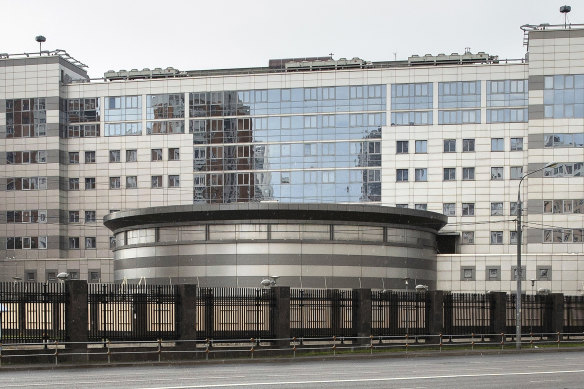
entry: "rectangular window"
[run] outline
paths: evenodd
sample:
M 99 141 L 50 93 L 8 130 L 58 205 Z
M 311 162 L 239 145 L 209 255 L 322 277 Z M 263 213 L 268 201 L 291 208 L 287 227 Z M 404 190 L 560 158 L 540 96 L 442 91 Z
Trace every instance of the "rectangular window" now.
M 501 202 L 491 202 L 491 216 L 503 216 L 503 203 Z
M 96 221 L 96 211 L 85 211 L 85 223 L 95 223 Z
M 470 244 L 474 244 L 474 231 L 463 231 L 462 234 L 462 244 L 466 244 L 466 245 Z
M 499 245 L 503 244 L 503 231 L 491 231 L 490 234 L 490 244 L 493 245 Z
M 137 188 L 137 176 L 126 176 L 126 189 L 133 189 Z
M 404 182 L 408 181 L 408 169 L 397 169 L 396 172 L 396 181 L 399 182 Z
M 171 161 L 176 161 L 180 160 L 180 149 L 178 148 L 169 148 L 168 151 L 168 160 Z
M 493 152 L 497 152 L 504 151 L 504 139 L 502 138 L 491 138 L 491 151 Z
M 79 164 L 79 152 L 70 152 L 68 153 L 69 157 L 69 164 Z
M 462 206 L 462 216 L 474 216 L 475 214 L 475 204 L 473 203 L 463 203 Z
M 111 177 L 109 178 L 110 184 L 110 189 L 120 189 L 121 187 L 121 178 L 119 177 Z
M 416 140 L 415 143 L 415 152 L 418 153 L 427 153 L 427 140 Z
M 463 177 L 461 178 L 464 180 L 474 180 L 475 178 L 475 168 L 473 167 L 462 168 Z
M 154 188 L 162 188 L 162 176 L 160 175 L 156 175 L 158 176 L 151 176 L 151 187 Z
M 426 181 L 427 181 L 427 168 L 418 168 L 416 169 L 415 170 L 415 181 L 421 182 Z
M 449 216 L 455 216 L 456 214 L 456 204 L 454 203 L 444 203 L 443 206 L 443 214 Z
M 79 190 L 79 178 L 69 178 L 69 190 Z
M 510 231 L 510 237 L 509 244 L 512 245 L 517 245 L 517 231 Z
M 109 161 L 110 163 L 114 163 L 121 162 L 121 154 L 120 150 L 110 150 L 109 153 Z
M 475 150 L 475 139 L 463 139 L 463 152 L 474 152 Z
M 477 109 L 478 110 L 458 110 L 446 111 L 440 110 L 438 113 L 438 124 L 443 125 L 471 124 L 479 124 L 481 121 L 481 111 Z
M 79 211 L 69 211 L 69 223 L 79 223 Z
M 503 167 L 491 167 L 491 180 L 503 180 Z
M 521 166 L 511 166 L 510 169 L 510 179 L 513 180 L 520 180 L 523 176 L 523 167 Z
M 399 154 L 406 154 L 408 153 L 409 141 L 397 141 L 396 144 L 396 153 Z
M 96 179 L 93 177 L 88 177 L 86 178 L 85 179 L 85 190 L 92 190 L 96 188 Z
M 79 242 L 80 244 L 80 240 L 79 237 L 69 237 L 68 241 L 69 243 L 69 249 L 79 249 L 80 247 Z
M 447 153 L 456 152 L 456 140 L 454 139 L 445 139 L 444 142 L 444 152 Z
M 126 150 L 126 162 L 137 162 L 137 151 L 136 149 L 132 149 L 130 150 Z
M 169 175 L 168 178 L 168 186 L 172 188 L 179 187 L 180 187 L 180 176 L 178 175 Z
M 90 163 L 95 163 L 96 161 L 95 155 L 95 151 L 85 151 L 84 155 L 85 163 L 89 164 Z
M 96 247 L 96 238 L 94 237 L 85 237 L 85 249 L 95 249 Z
M 523 138 L 511 138 L 510 149 L 512 151 L 522 151 L 523 149 Z
M 151 161 L 162 161 L 162 149 L 151 149 Z
M 415 204 L 415 209 L 417 210 L 421 210 L 426 211 L 427 209 L 427 204 Z
M 456 168 L 444 168 L 443 171 L 443 180 L 446 181 L 452 181 L 456 180 Z
M 478 107 L 480 106 L 481 92 L 481 81 L 456 81 L 452 82 L 439 82 L 438 87 L 438 104 L 439 108 L 465 108 Z
M 510 216 L 517 216 L 517 212 L 518 208 L 517 206 L 517 202 L 510 202 Z
M 396 204 L 396 208 L 408 208 L 408 204 Z

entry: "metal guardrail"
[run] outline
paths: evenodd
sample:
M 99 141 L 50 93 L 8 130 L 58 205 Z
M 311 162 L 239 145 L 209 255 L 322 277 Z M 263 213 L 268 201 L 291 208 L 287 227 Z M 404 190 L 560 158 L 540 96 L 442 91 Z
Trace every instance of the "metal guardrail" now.
M 301 338 L 265 339 L 186 340 L 164 341 L 160 339 L 147 342 L 140 341 L 66 342 L 53 341 L 38 343 L 8 343 L 0 344 L 0 365 L 24 363 L 41 363 L 68 364 L 81 361 L 107 364 L 132 361 L 165 362 L 180 360 L 207 360 L 217 358 L 229 358 L 284 357 L 295 358 L 315 356 L 335 356 L 345 353 L 398 353 L 407 354 L 413 352 L 438 353 L 449 351 L 482 352 L 486 350 L 501 352 L 517 350 L 512 334 L 492 334 L 473 334 L 469 336 L 453 335 L 409 336 L 325 337 L 305 339 Z M 584 333 L 537 333 L 527 334 L 522 339 L 523 349 L 532 350 L 554 349 L 584 347 Z

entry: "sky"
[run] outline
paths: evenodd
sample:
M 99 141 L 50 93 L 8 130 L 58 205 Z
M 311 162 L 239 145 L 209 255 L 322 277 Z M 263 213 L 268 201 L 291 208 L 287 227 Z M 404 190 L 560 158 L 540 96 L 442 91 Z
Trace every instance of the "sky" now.
M 21 53 L 38 51 L 37 34 L 47 37 L 42 50 L 64 49 L 72 56 L 87 65 L 90 77 L 99 78 L 108 70 L 175 67 L 180 70 L 189 70 L 267 66 L 269 59 L 333 55 L 334 59 L 358 57 L 370 61 L 404 59 L 413 54 L 463 53 L 468 46 L 472 52 L 483 51 L 501 58 L 518 59 L 525 55 L 521 25 L 546 23 L 563 25 L 564 17 L 558 10 L 566 2 L 551 0 L 290 0 L 216 0 L 212 1 L 182 0 L 167 1 L 137 0 L 97 1 L 75 0 L 0 0 L 0 12 L 3 16 L 0 26 L 0 53 Z M 566 3 L 573 7 L 567 22 L 584 23 L 584 0 L 571 0 Z

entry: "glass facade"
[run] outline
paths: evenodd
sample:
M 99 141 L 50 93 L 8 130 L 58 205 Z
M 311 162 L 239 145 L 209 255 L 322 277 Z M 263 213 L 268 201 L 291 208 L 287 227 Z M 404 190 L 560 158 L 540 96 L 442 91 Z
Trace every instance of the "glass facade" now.
M 487 89 L 487 107 L 513 107 L 528 106 L 528 80 L 498 80 L 496 81 L 487 81 L 486 85 Z
M 35 98 L 33 99 L 14 99 L 6 100 L 6 138 L 12 138 L 39 137 L 46 136 L 46 100 L 43 98 Z
M 544 77 L 544 118 L 584 118 L 584 75 L 556 75 L 554 76 L 548 76 Z

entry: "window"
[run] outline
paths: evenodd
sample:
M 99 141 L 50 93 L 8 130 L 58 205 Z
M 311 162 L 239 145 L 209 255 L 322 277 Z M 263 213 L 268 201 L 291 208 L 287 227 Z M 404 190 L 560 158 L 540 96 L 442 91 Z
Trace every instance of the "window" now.
M 491 170 L 491 180 L 503 180 L 503 167 L 492 167 Z
M 475 168 L 473 167 L 462 168 L 463 177 L 461 178 L 464 180 L 474 180 L 475 178 Z
M 110 177 L 109 179 L 110 185 L 110 189 L 120 189 L 121 187 L 121 181 L 120 177 Z
M 523 149 L 523 138 L 511 138 L 510 149 L 512 151 L 522 151 Z
M 427 153 L 427 140 L 416 140 L 415 143 L 415 152 L 418 153 Z
M 475 204 L 473 203 L 463 203 L 462 206 L 462 216 L 474 216 L 475 214 Z
M 85 163 L 95 163 L 96 161 L 95 155 L 95 151 L 85 151 L 84 155 L 85 159 Z
M 417 182 L 423 181 L 427 181 L 427 168 L 419 168 L 415 169 L 415 181 L 419 181 Z
M 491 216 L 503 216 L 503 203 L 501 202 L 491 202 Z
M 137 150 L 133 149 L 129 150 L 126 150 L 126 162 L 137 162 Z
M 550 281 L 552 276 L 552 271 L 551 267 L 547 266 L 537 266 L 537 280 L 548 281 Z
M 408 208 L 408 204 L 396 204 L 396 208 Z
M 443 125 L 470 124 L 477 124 L 481 122 L 481 111 L 477 109 L 478 110 L 452 110 L 446 111 L 440 110 L 438 113 L 438 124 Z
M 79 223 L 79 211 L 69 211 L 69 223 Z
M 79 237 L 69 237 L 68 241 L 69 243 L 69 249 L 78 249 L 80 248 L 79 245 L 80 242 Z
M 456 204 L 454 203 L 444 203 L 443 206 L 443 214 L 449 216 L 455 216 L 456 214 Z
M 521 166 L 511 166 L 510 169 L 510 179 L 513 180 L 520 180 L 523 176 L 523 167 Z
M 439 108 L 459 108 L 478 107 L 480 106 L 481 92 L 481 81 L 456 81 L 452 82 L 439 82 L 438 87 L 438 100 Z
M 126 189 L 133 189 L 137 188 L 137 176 L 127 176 L 126 179 Z
M 516 266 L 512 266 L 511 270 L 513 282 L 517 280 L 517 268 Z M 525 266 L 521 266 L 521 280 L 526 280 L 526 268 Z
M 486 270 L 486 281 L 500 281 L 500 267 L 487 267 Z
M 151 176 L 151 187 L 154 188 L 161 188 L 162 186 L 162 176 L 158 175 L 159 176 Z
M 463 152 L 474 152 L 475 150 L 475 139 L 463 139 Z
M 109 153 L 109 162 L 112 163 L 121 162 L 121 157 L 120 150 L 110 150 Z
M 451 181 L 456 180 L 456 168 L 444 168 L 443 171 L 443 177 L 444 181 Z
M 87 177 L 89 178 L 85 178 L 85 190 L 92 190 L 96 188 L 96 179 L 93 177 Z
M 470 244 L 474 244 L 474 231 L 463 231 L 462 234 L 462 244 L 468 245 Z
M 69 164 L 79 164 L 79 152 L 70 152 L 68 153 L 69 157 Z
M 151 149 L 151 161 L 161 161 L 162 159 L 162 149 Z
M 517 202 L 510 202 L 510 216 L 517 216 Z
M 466 267 L 461 267 L 461 280 L 464 281 L 474 281 L 475 279 L 475 267 L 473 266 L 464 266 Z
M 96 221 L 96 211 L 85 211 L 85 223 L 95 223 Z
M 512 245 L 517 245 L 517 231 L 510 231 L 510 237 L 509 244 Z
M 85 237 L 85 249 L 95 249 L 96 247 L 96 238 L 94 237 Z
M 69 190 L 79 190 L 79 178 L 69 178 Z
M 169 175 L 168 178 L 168 186 L 171 187 L 180 187 L 180 176 L 178 175 Z
M 100 282 L 101 279 L 99 270 L 90 270 L 88 273 L 88 282 L 95 283 Z
M 399 154 L 407 154 L 408 152 L 409 145 L 409 141 L 397 141 L 396 144 L 396 153 Z
M 180 149 L 178 148 L 169 148 L 168 151 L 168 160 L 171 161 L 176 161 L 180 160 Z
M 447 139 L 445 140 L 444 141 L 444 151 L 445 153 L 456 152 L 456 140 L 454 139 Z
M 408 181 L 408 169 L 397 169 L 396 172 L 396 181 L 399 182 L 404 182 Z
M 415 204 L 415 209 L 417 210 L 421 210 L 426 211 L 427 209 L 427 204 Z
M 491 138 L 491 151 L 494 152 L 504 151 L 504 139 L 502 138 Z
M 499 245 L 503 244 L 503 231 L 491 231 L 490 234 L 490 244 L 493 245 Z

